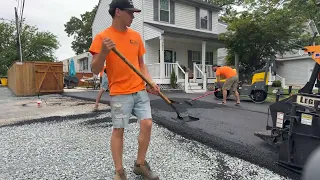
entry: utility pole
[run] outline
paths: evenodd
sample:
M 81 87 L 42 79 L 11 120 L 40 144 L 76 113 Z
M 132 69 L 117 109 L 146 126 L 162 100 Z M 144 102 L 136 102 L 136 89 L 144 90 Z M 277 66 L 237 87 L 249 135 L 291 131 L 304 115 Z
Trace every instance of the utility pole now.
M 17 27 L 17 39 L 18 37 L 17 42 L 17 49 L 19 56 L 21 63 L 22 61 L 22 50 L 21 45 L 20 30 L 20 26 L 21 28 L 19 21 L 17 10 L 16 6 L 14 9 L 15 11 L 16 29 Z

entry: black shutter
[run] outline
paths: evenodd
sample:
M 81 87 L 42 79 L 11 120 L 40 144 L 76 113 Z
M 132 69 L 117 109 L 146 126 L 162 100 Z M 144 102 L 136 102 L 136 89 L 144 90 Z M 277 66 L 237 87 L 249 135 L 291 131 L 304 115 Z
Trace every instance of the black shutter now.
M 175 24 L 175 2 L 171 0 L 170 1 L 170 22 L 171 24 Z
M 197 6 L 196 8 L 196 28 L 199 29 L 200 29 L 200 10 Z
M 208 26 L 209 26 L 209 30 L 212 31 L 212 11 L 209 11 L 209 18 L 208 16 L 209 21 Z
M 193 68 L 192 55 L 192 51 L 190 50 L 188 50 L 188 67 L 191 71 Z
M 154 21 L 159 21 L 159 0 L 153 0 L 153 7 L 154 17 Z

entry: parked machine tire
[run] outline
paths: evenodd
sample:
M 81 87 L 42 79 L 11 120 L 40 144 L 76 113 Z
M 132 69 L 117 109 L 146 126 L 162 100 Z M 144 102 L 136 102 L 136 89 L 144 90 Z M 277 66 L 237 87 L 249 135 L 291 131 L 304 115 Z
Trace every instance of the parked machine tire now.
M 264 103 L 267 97 L 267 93 L 265 91 L 261 90 L 253 90 L 250 96 L 251 100 L 254 102 L 259 104 Z
M 218 88 L 215 88 L 215 92 L 216 91 L 214 94 L 217 99 L 223 99 L 223 96 L 222 91 L 218 91 L 217 92 Z M 230 95 L 230 92 L 231 91 L 227 90 L 227 99 Z

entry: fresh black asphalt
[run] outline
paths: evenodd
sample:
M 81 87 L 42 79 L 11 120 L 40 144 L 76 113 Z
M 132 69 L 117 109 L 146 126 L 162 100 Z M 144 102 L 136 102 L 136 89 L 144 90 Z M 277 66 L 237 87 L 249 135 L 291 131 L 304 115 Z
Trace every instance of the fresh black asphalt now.
M 230 100 L 227 105 L 219 105 L 213 96 L 208 96 L 198 100 L 194 101 L 192 106 L 182 102 L 198 96 L 202 94 L 167 93 L 165 93 L 170 99 L 183 103 L 175 105 L 182 114 L 187 114 L 201 118 L 197 121 L 186 122 L 182 120 L 178 120 L 175 112 L 163 100 L 156 96 L 150 95 L 154 121 L 158 124 L 163 126 L 170 130 L 187 138 L 196 140 L 208 146 L 220 151 L 266 168 L 278 174 L 294 179 L 299 179 L 301 176 L 276 164 L 278 157 L 277 151 L 268 145 L 262 140 L 254 135 L 255 132 L 264 131 L 266 127 L 268 116 L 268 111 L 269 103 L 259 104 L 255 104 L 249 101 L 243 100 L 240 107 L 234 105 L 234 101 Z M 98 91 L 85 91 L 81 92 L 66 92 L 62 95 L 93 101 L 95 100 Z M 100 103 L 109 103 L 111 97 L 105 92 L 101 99 Z

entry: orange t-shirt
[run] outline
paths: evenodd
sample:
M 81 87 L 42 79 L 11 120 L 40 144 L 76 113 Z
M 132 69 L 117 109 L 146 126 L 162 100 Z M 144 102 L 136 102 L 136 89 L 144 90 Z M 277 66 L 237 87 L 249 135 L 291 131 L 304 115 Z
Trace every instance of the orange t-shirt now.
M 136 69 L 140 71 L 139 61 L 139 57 L 143 55 L 146 51 L 140 34 L 132 29 L 128 28 L 126 32 L 121 32 L 117 30 L 112 27 L 109 27 L 95 36 L 89 50 L 92 54 L 96 54 L 100 53 L 102 42 L 105 38 L 109 38 L 115 43 L 117 50 L 125 56 L 136 68 Z M 145 83 L 142 78 L 135 73 L 126 63 L 112 51 L 106 56 L 106 69 L 109 83 L 110 91 L 110 95 L 131 94 L 142 90 L 146 88 Z
M 237 75 L 236 71 L 235 71 L 230 67 L 226 66 L 222 66 L 222 67 L 217 68 L 216 73 L 217 76 L 224 76 L 226 78 L 230 78 L 236 75 Z

